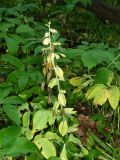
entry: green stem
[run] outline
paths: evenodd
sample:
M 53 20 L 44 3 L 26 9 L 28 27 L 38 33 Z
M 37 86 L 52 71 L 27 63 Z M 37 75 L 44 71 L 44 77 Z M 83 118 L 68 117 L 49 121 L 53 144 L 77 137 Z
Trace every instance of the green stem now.
M 118 54 L 111 62 L 108 66 L 107 68 L 110 68 L 113 63 L 120 57 L 120 54 Z

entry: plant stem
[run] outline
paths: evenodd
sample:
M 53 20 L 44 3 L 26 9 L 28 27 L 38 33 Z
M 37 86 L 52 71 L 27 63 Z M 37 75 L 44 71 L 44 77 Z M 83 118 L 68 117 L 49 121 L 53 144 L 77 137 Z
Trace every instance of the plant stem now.
M 113 63 L 120 57 L 120 54 L 118 54 L 110 63 L 107 68 L 110 68 Z

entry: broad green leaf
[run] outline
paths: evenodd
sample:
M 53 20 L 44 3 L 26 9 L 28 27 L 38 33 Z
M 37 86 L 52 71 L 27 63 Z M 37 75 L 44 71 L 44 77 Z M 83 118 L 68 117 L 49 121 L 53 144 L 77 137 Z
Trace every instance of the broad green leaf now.
M 0 143 L 1 147 L 9 146 L 9 144 L 13 143 L 18 136 L 20 135 L 20 131 L 21 131 L 19 127 L 15 126 L 9 126 L 9 127 L 1 129 L 0 132 Z
M 30 119 L 30 111 L 29 113 L 28 111 L 24 113 L 22 119 L 23 127 L 29 127 Z
M 6 104 L 3 105 L 3 110 L 8 116 L 12 121 L 18 125 L 20 124 L 20 121 L 19 112 L 16 106 L 15 106 L 8 104 L 4 105 Z
M 3 60 L 9 63 L 18 69 L 23 71 L 24 69 L 25 71 L 25 68 L 22 62 L 17 58 L 11 55 L 7 55 L 9 54 L 2 56 Z
M 90 50 L 92 51 L 88 51 L 83 54 L 82 55 L 82 60 L 84 64 L 84 66 L 85 66 L 89 69 L 93 68 L 94 67 L 98 64 L 99 64 L 104 61 L 105 57 L 106 56 L 102 53 L 99 52 L 101 51 L 95 50 Z
M 35 49 L 34 54 L 36 55 L 42 51 L 40 50 L 44 47 L 40 46 L 37 46 Z
M 100 92 L 101 92 L 108 87 L 104 86 L 106 85 L 101 84 L 97 84 L 95 85 L 89 89 L 88 90 L 86 94 L 87 99 L 89 100 L 95 97 L 97 93 L 98 94 Z
M 101 84 L 110 85 L 113 78 L 113 72 L 110 71 L 106 68 L 102 68 L 98 69 L 96 74 L 95 81 L 94 83 L 97 84 Z
M 66 48 L 60 48 L 60 52 L 65 54 L 69 59 L 74 58 L 79 56 L 80 58 L 81 54 L 81 48 L 76 48 L 74 49 L 70 48 L 64 49 Z M 86 45 L 85 48 L 86 50 Z
M 38 83 L 42 82 L 43 77 L 40 71 L 36 70 L 30 70 L 32 71 L 28 72 L 28 76 L 34 81 Z
M 40 150 L 42 147 L 42 151 L 41 152 L 43 156 L 47 159 L 48 159 L 53 156 L 56 156 L 56 150 L 53 144 L 52 145 L 52 141 L 51 143 L 48 139 L 44 138 L 41 138 L 39 135 L 35 137 L 34 142 L 38 147 Z
M 78 86 L 84 82 L 84 78 L 76 77 L 74 77 L 69 80 L 70 84 L 74 86 Z
M 111 86 L 108 90 L 109 94 L 108 99 L 111 106 L 114 110 L 117 108 L 119 102 L 120 96 L 120 92 L 119 88 L 115 86 Z
M 28 81 L 28 76 L 26 72 L 24 71 L 20 72 L 22 71 L 18 71 L 18 85 L 20 89 L 21 92 L 26 86 Z
M 10 82 L 16 82 L 18 77 L 18 70 L 13 70 L 15 71 L 10 72 L 7 78 L 7 81 Z
M 17 40 L 10 37 L 5 36 L 7 37 L 5 38 L 8 50 L 8 52 L 12 54 L 16 54 L 19 46 L 19 42 L 17 41 L 15 41 Z
M 66 106 L 66 98 L 64 94 L 63 93 L 59 93 L 58 95 L 58 99 L 59 103 L 63 106 Z
M 12 87 L 0 87 L 0 99 L 4 98 L 8 96 L 12 90 Z
M 52 88 L 58 84 L 58 79 L 56 78 L 52 78 L 49 83 L 48 86 L 50 88 Z
M 61 122 L 59 126 L 59 131 L 62 136 L 65 136 L 67 134 L 68 130 L 68 125 L 66 120 L 65 120 L 61 121 Z
M 37 147 L 31 142 L 24 137 L 20 137 L 16 139 L 16 142 L 15 140 L 12 146 L 11 144 L 11 146 L 7 152 L 6 154 L 10 156 L 16 156 L 29 153 L 36 152 L 38 151 Z
M 60 159 L 63 160 L 68 160 L 67 155 L 66 145 L 64 144 L 63 148 L 60 154 Z
M 26 25 L 22 24 L 24 25 L 20 25 L 16 30 L 17 33 L 23 33 L 30 32 L 28 33 L 34 32 L 34 29 L 29 26 L 30 25 L 24 24 Z
M 20 98 L 22 97 L 16 96 L 10 96 L 5 98 L 3 103 L 6 104 L 23 104 L 25 102 L 24 99 Z

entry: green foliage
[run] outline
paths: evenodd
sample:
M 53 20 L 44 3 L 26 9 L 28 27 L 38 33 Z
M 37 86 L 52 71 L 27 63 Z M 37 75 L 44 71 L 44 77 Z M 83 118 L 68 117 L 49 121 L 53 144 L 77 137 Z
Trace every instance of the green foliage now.
M 0 8 L 0 40 L 1 44 L 0 67 L 0 151 L 0 159 L 14 159 L 20 156 L 27 160 L 47 160 L 92 159 L 112 159 L 117 160 L 119 152 L 116 146 L 114 136 L 119 135 L 120 115 L 119 109 L 120 91 L 120 79 L 119 75 L 120 67 L 120 61 L 119 46 L 116 45 L 119 43 L 118 32 L 120 27 L 112 25 L 107 26 L 85 11 L 81 9 L 80 13 L 76 13 L 75 6 L 79 2 L 90 6 L 91 0 L 66 0 L 64 5 L 57 4 L 57 2 L 41 1 L 31 1 L 31 2 L 19 0 L 15 2 L 11 1 L 3 3 L 4 8 Z M 78 123 L 77 113 L 74 108 L 77 101 L 86 102 L 92 110 L 92 114 L 87 116 L 95 120 L 96 128 L 99 132 L 99 136 L 103 136 L 103 139 L 97 137 L 97 133 L 89 132 L 90 128 L 85 136 L 86 140 L 85 145 L 78 133 L 82 122 L 78 128 Z M 105 127 L 111 126 L 106 132 Z M 49 18 L 52 23 L 47 23 Z M 57 30 L 61 33 L 60 35 Z

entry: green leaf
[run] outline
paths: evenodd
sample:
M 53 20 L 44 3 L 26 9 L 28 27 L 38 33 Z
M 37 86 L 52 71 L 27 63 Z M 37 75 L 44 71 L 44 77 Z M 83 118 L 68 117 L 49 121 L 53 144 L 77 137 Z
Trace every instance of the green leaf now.
M 0 99 L 4 98 L 8 96 L 12 90 L 12 87 L 0 87 Z
M 68 125 L 66 120 L 65 120 L 61 121 L 61 122 L 59 126 L 59 131 L 62 136 L 65 136 L 67 134 L 68 130 Z
M 66 99 L 64 94 L 63 93 L 59 93 L 58 96 L 58 100 L 59 102 L 62 106 L 66 106 Z
M 28 111 L 24 113 L 22 118 L 23 126 L 24 127 L 29 127 L 30 119 L 30 111 L 29 113 Z
M 97 105 L 102 105 L 107 101 L 108 95 L 109 94 L 107 89 L 105 88 L 100 90 L 96 93 L 96 94 L 94 98 L 93 103 Z
M 56 133 L 50 132 L 49 131 L 43 136 L 49 140 L 57 140 L 59 142 L 63 141 L 62 140 Z
M 79 138 L 76 137 L 72 134 L 70 134 L 68 142 L 73 142 L 75 144 L 79 145 L 81 149 L 82 153 L 81 151 L 81 156 L 87 155 L 88 154 L 88 150 L 83 146 Z
M 40 71 L 34 70 L 30 70 L 32 71 L 28 72 L 28 76 L 34 81 L 38 83 L 41 82 L 42 82 L 43 77 Z
M 18 136 L 20 135 L 20 131 L 21 131 L 19 127 L 15 126 L 9 126 L 9 127 L 1 129 L 0 132 L 0 144 L 2 148 L 3 146 L 3 148 L 7 146 L 9 146 L 9 144 L 13 143 Z
M 34 29 L 32 28 L 28 25 L 20 25 L 16 30 L 17 33 L 25 33 L 30 32 L 28 33 L 34 32 Z
M 63 74 L 64 74 L 62 69 L 60 67 L 56 66 L 55 69 L 55 74 L 62 80 L 64 80 Z
M 37 147 L 31 142 L 24 137 L 21 137 L 17 138 L 15 142 L 13 144 L 9 149 L 6 154 L 10 156 L 16 156 L 29 153 L 36 152 L 38 151 Z
M 71 135 L 70 133 L 68 142 L 73 142 L 75 144 L 79 145 L 80 147 L 84 147 L 83 146 L 79 138 L 75 137 L 72 133 Z
M 89 100 L 95 97 L 97 93 L 98 94 L 100 92 L 101 92 L 108 87 L 104 86 L 106 85 L 101 84 L 97 84 L 95 85 L 89 89 L 88 90 L 86 94 L 86 98 Z
M 58 84 L 58 79 L 56 78 L 52 78 L 49 83 L 48 86 L 50 88 L 52 88 Z
M 22 97 L 16 96 L 10 96 L 5 98 L 3 103 L 6 104 L 21 104 L 25 102 L 24 99 L 20 98 Z
M 18 85 L 20 89 L 21 92 L 26 86 L 28 81 L 28 76 L 26 72 L 24 71 L 19 71 L 18 74 Z
M 48 111 L 46 110 L 39 110 L 34 114 L 33 119 L 33 130 L 42 130 L 47 127 L 48 118 L 49 114 L 48 116 Z
M 101 84 L 110 85 L 112 81 L 113 77 L 113 72 L 109 71 L 108 69 L 103 67 L 103 68 L 98 69 L 96 74 L 95 81 L 94 83 L 97 84 Z
M 6 36 L 6 38 L 5 38 L 8 50 L 8 52 L 12 54 L 16 54 L 19 46 L 19 41 L 17 41 L 17 40 Z
M 36 55 L 42 51 L 40 50 L 44 47 L 40 46 L 38 46 L 35 48 L 35 52 L 34 50 L 35 55 Z
M 79 77 L 74 77 L 69 80 L 70 84 L 74 86 L 78 86 L 82 84 L 84 81 L 85 80 Z
M 16 82 L 18 77 L 18 70 L 13 70 L 15 71 L 10 72 L 7 78 L 7 81 L 10 82 Z
M 43 156 L 47 159 L 48 159 L 53 156 L 56 156 L 56 150 L 53 144 L 52 145 L 52 141 L 51 143 L 48 139 L 44 138 L 41 138 L 39 135 L 35 137 L 34 142 L 38 147 L 39 149 L 42 148 L 42 151 L 41 152 Z
M 9 63 L 18 69 L 22 71 L 26 69 L 25 68 L 22 62 L 17 58 L 11 55 L 7 55 L 9 54 L 2 56 L 3 60 Z
M 85 66 L 89 69 L 93 68 L 94 67 L 98 64 L 99 64 L 104 61 L 105 57 L 104 54 L 102 54 L 99 52 L 95 50 L 94 51 L 90 50 L 92 51 L 88 51 L 83 54 L 82 55 L 82 59 L 84 66 Z
M 109 94 L 108 99 L 111 106 L 114 110 L 117 108 L 119 101 L 120 97 L 120 93 L 119 88 L 115 86 L 111 86 L 108 91 L 109 91 Z
M 60 154 L 60 156 L 61 160 L 68 160 L 67 155 L 66 145 L 64 144 L 63 148 Z
M 16 106 L 14 106 L 9 104 L 5 104 L 7 105 L 3 105 L 3 110 L 8 116 L 12 121 L 18 125 L 20 124 L 20 121 L 19 112 Z

